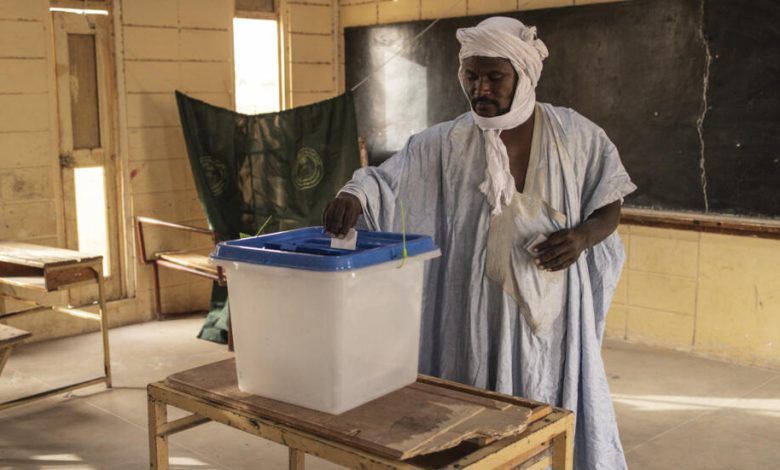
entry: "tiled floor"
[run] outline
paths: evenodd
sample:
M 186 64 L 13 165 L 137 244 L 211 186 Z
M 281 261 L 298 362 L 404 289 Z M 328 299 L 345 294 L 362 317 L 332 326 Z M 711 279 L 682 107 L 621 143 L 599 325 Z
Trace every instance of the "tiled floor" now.
M 777 469 L 780 461 L 780 371 L 732 365 L 671 352 L 608 342 L 603 351 L 630 469 Z M 100 469 L 148 469 L 145 385 L 178 371 L 231 356 L 222 346 L 194 339 L 202 319 L 194 318 L 163 322 L 154 322 L 111 330 L 115 389 L 108 391 L 95 387 L 0 413 L 0 468 L 51 469 L 93 468 Z M 14 352 L 0 380 L 0 401 L 99 375 L 101 366 L 99 336 L 89 335 L 27 346 Z M 171 469 L 287 469 L 287 453 L 285 448 L 212 422 L 171 437 Z M 334 469 L 338 466 L 307 456 L 307 469 Z
M 619 343 L 607 343 L 603 352 L 624 447 L 630 469 L 780 469 L 780 371 L 735 365 L 693 357 L 684 354 Z

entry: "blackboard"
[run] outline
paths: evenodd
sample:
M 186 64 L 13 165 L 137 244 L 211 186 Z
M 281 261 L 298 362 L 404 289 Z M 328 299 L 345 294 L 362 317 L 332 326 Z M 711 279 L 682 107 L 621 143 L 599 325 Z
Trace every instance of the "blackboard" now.
M 656 209 L 778 218 L 780 209 L 780 2 L 773 0 L 631 0 L 633 1 L 502 14 L 535 26 L 550 50 L 537 91 L 538 100 L 573 108 L 603 127 L 620 151 L 623 162 L 639 189 L 626 200 L 628 206 Z M 436 123 L 452 119 L 469 108 L 457 79 L 459 45 L 455 37 L 456 28 L 473 26 L 487 16 L 442 19 L 415 43 L 377 72 L 355 92 L 360 135 L 365 138 L 372 163 L 378 163 L 399 149 L 410 135 Z M 349 28 L 345 32 L 346 88 L 356 85 L 431 24 L 429 20 L 395 24 Z

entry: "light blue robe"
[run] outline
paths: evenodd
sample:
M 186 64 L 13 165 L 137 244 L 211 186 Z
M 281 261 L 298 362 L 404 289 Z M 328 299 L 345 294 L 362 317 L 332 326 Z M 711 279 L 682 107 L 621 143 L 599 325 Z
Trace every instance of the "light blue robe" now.
M 617 232 L 582 254 L 576 263 L 566 270 L 564 311 L 545 330 L 534 332 L 522 315 L 515 299 L 497 282 L 485 275 L 487 243 L 491 219 L 489 203 L 477 187 L 484 179 L 485 165 L 484 142 L 481 131 L 474 123 L 470 112 L 451 121 L 439 124 L 411 137 L 404 148 L 380 166 L 359 169 L 343 190 L 360 198 L 363 209 L 361 224 L 372 230 L 401 231 L 399 197 L 404 202 L 407 232 L 431 235 L 442 250 L 442 256 L 430 262 L 426 268 L 419 372 L 552 404 L 576 411 L 575 468 L 620 470 L 626 466 L 600 351 L 605 319 L 624 259 L 624 251 Z M 576 227 L 597 209 L 624 197 L 635 189 L 622 165 L 616 149 L 602 129 L 570 109 L 538 103 L 536 111 L 540 123 L 538 160 L 530 168 L 523 194 L 542 200 L 566 216 L 565 227 Z

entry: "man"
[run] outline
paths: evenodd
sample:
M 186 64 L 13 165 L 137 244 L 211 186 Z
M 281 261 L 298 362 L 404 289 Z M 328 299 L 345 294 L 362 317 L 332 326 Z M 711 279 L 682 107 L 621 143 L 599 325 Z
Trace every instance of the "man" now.
M 405 209 L 407 231 L 432 235 L 443 255 L 427 267 L 424 292 L 420 372 L 554 404 L 576 411 L 575 463 L 577 468 L 621 469 L 626 467 L 600 353 L 604 321 L 624 258 L 621 242 L 615 233 L 623 197 L 635 189 L 621 163 L 616 149 L 600 128 L 572 110 L 535 102 L 535 89 L 548 50 L 532 29 L 512 18 L 494 17 L 456 33 L 461 45 L 459 78 L 473 109 L 450 122 L 439 124 L 411 137 L 404 149 L 380 166 L 361 169 L 325 209 L 323 217 L 326 230 L 335 235 L 343 235 L 359 220 L 371 230 L 401 231 L 401 203 Z

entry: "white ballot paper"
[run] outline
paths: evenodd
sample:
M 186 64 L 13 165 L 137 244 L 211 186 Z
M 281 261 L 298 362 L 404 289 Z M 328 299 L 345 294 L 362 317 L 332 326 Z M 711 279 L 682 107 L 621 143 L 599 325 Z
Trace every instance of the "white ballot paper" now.
M 538 236 L 531 241 L 525 245 L 525 249 L 534 257 L 538 254 L 532 250 L 537 247 L 536 246 L 543 242 L 547 240 L 546 236 L 542 234 L 539 234 Z
M 344 238 L 331 237 L 331 248 L 338 249 L 355 250 L 357 241 L 357 232 L 353 227 Z

